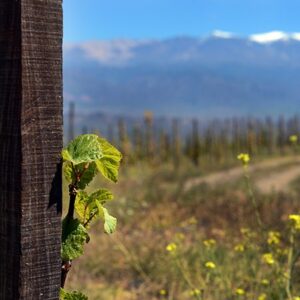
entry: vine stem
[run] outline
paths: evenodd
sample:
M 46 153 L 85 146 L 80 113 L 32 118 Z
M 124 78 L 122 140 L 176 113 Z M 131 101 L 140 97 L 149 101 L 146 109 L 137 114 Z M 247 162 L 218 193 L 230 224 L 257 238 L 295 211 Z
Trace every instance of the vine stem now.
M 77 194 L 78 184 L 80 181 L 80 179 L 84 173 L 87 169 L 89 164 L 86 165 L 81 173 L 76 172 L 76 170 L 73 164 L 72 165 L 72 169 L 75 176 L 75 178 L 74 182 L 69 185 L 69 203 L 68 212 L 66 216 L 66 221 L 67 223 L 71 222 L 74 218 L 75 207 L 75 203 Z M 64 288 L 67 277 L 68 274 L 72 266 L 72 261 L 70 260 L 68 261 L 62 261 L 61 270 L 61 288 Z
M 67 221 L 68 220 L 72 220 L 74 217 L 75 204 L 77 193 L 77 189 L 75 184 L 70 184 L 69 187 L 69 194 L 70 198 L 68 212 L 66 216 Z
M 68 223 L 74 219 L 75 201 L 76 201 L 77 191 L 76 186 L 77 188 L 77 178 L 75 182 L 75 183 L 69 185 L 69 198 L 70 196 L 68 212 L 66 216 L 66 222 Z M 69 261 L 62 261 L 61 272 L 61 288 L 64 288 L 68 273 L 70 270 L 72 266 L 72 262 L 71 260 Z
M 68 273 L 70 270 L 72 266 L 72 261 L 66 261 L 64 262 L 63 260 L 61 270 L 61 288 L 64 288 Z
M 87 227 L 94 217 L 96 216 L 97 212 L 93 213 L 84 223 L 84 227 Z

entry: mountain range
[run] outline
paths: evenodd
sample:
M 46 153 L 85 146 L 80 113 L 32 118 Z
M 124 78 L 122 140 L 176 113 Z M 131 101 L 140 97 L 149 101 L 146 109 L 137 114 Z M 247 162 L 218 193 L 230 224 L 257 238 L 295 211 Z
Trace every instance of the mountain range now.
M 76 103 L 77 111 L 83 115 L 87 123 L 90 115 L 97 112 L 114 115 L 141 116 L 145 110 L 153 111 L 155 115 L 168 116 L 209 118 L 251 115 L 260 116 L 285 114 L 290 115 L 300 111 L 300 34 L 276 31 L 262 34 L 256 34 L 244 37 L 221 31 L 217 31 L 206 37 L 192 37 L 184 36 L 161 40 L 135 40 L 125 39 L 64 44 L 64 88 L 65 106 L 72 100 Z

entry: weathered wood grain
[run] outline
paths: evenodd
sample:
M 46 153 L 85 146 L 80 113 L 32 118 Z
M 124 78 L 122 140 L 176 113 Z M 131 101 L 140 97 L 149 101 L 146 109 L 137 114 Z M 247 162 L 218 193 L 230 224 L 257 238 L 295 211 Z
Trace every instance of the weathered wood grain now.
M 62 0 L 0 0 L 0 300 L 31 299 L 58 299 L 61 270 L 60 252 L 61 226 L 60 221 L 61 193 L 61 182 L 60 153 L 62 146 Z

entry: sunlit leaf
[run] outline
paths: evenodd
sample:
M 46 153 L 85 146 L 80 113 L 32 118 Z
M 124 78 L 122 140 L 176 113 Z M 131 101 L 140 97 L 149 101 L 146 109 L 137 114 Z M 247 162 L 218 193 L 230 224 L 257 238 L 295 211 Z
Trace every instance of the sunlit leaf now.
M 67 162 L 63 164 L 63 172 L 64 176 L 68 183 L 72 183 L 74 176 L 72 165 L 70 162 Z
M 75 209 L 78 216 L 81 222 L 84 223 L 87 221 L 90 223 L 95 219 L 102 217 L 103 220 L 104 218 L 103 208 L 102 205 L 106 203 L 106 201 L 114 199 L 112 194 L 109 190 L 105 189 L 100 189 L 96 191 L 89 195 L 86 192 L 82 191 L 78 192 L 76 199 L 75 205 Z
M 62 300 L 88 300 L 88 297 L 81 293 L 76 291 L 71 292 L 67 292 L 67 291 L 61 288 L 60 290 L 60 294 L 59 299 Z
M 87 185 L 91 182 L 97 173 L 98 171 L 95 162 L 90 162 L 92 163 L 89 163 L 87 168 L 85 171 L 84 169 L 86 166 L 85 162 L 76 166 L 76 171 L 78 171 L 80 175 L 81 173 L 82 175 L 77 185 L 79 189 L 85 189 Z
M 89 211 L 88 204 L 89 198 L 88 194 L 84 191 L 79 191 L 77 194 L 75 204 L 75 210 L 77 215 L 82 223 L 84 223 L 87 217 L 88 215 L 89 217 Z
M 67 147 L 62 152 L 62 156 L 65 161 L 69 161 L 76 165 L 83 163 L 93 162 L 102 158 L 103 156 L 103 151 L 100 144 L 98 135 L 93 134 L 85 134 L 79 136 L 69 143 Z
M 99 159 L 96 162 L 97 167 L 104 177 L 114 182 L 117 182 L 118 178 L 118 174 L 120 163 L 122 156 L 120 152 L 113 146 L 104 139 L 102 138 L 98 138 L 98 140 L 101 146 L 103 156 Z
M 65 261 L 72 260 L 82 255 L 83 253 L 83 246 L 87 241 L 89 237 L 85 227 L 82 225 L 78 219 L 69 219 L 65 218 L 63 221 L 62 242 L 62 248 L 61 252 L 62 260 Z
M 77 182 L 77 188 L 83 190 L 87 187 L 87 186 L 93 179 L 96 175 L 98 171 L 95 162 L 87 163 L 82 163 L 72 167 L 72 163 L 70 162 L 65 162 L 63 168 L 63 172 L 64 176 L 68 183 L 73 183 Z M 77 179 L 77 174 L 79 175 Z
M 67 149 L 63 149 L 62 152 L 62 157 L 64 161 L 71 161 L 72 159 L 71 155 L 70 154 Z
M 105 189 L 100 189 L 92 193 L 89 197 L 91 200 L 92 201 L 96 201 L 96 200 L 103 204 L 108 200 L 112 200 L 114 198 L 112 193 L 109 190 Z
M 117 219 L 109 214 L 107 209 L 103 207 L 103 211 L 104 225 L 104 230 L 107 234 L 111 234 L 115 232 L 116 230 L 117 223 Z

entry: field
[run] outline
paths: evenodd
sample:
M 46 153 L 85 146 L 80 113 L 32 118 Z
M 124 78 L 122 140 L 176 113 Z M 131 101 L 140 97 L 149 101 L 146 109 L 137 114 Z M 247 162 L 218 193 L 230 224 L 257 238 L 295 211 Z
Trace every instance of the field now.
M 237 159 L 222 163 L 195 164 L 190 160 L 184 158 L 179 167 L 170 162 L 150 164 L 144 161 L 122 165 L 119 182 L 115 185 L 109 184 L 99 177 L 95 181 L 105 187 L 109 187 L 115 195 L 115 200 L 110 203 L 110 210 L 118 219 L 118 228 L 116 233 L 110 236 L 103 234 L 101 223 L 92 228 L 91 242 L 85 247 L 85 256 L 74 261 L 73 269 L 68 278 L 67 288 L 81 290 L 92 300 L 176 299 L 180 300 L 191 299 L 246 299 L 271 300 L 300 299 L 300 266 L 298 260 L 299 238 L 298 231 L 300 226 L 298 217 L 289 215 L 299 214 L 300 180 L 300 157 L 293 151 L 287 151 L 284 155 L 252 156 L 248 167 Z M 88 189 L 93 190 L 93 183 Z

